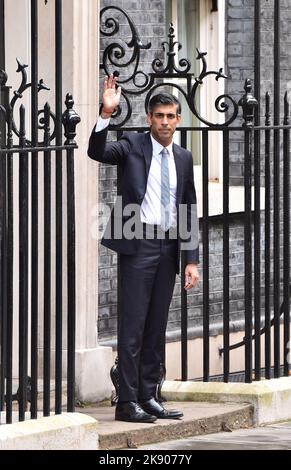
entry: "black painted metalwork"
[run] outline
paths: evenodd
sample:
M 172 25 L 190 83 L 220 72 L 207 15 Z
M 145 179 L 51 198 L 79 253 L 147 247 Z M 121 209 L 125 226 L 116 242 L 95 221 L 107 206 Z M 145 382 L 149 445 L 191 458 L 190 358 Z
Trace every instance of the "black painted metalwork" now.
M 275 377 L 280 377 L 280 297 L 280 133 L 279 129 L 274 129 L 274 165 L 273 172 L 274 200 L 273 219 L 274 233 L 273 238 L 274 260 L 274 291 L 273 295 L 274 309 L 274 373 Z M 274 126 L 279 125 L 280 121 L 280 0 L 274 0 Z
M 44 331 L 43 335 L 44 353 L 44 412 L 48 417 L 50 408 L 47 398 L 50 394 L 50 373 L 51 359 L 50 354 L 51 332 L 51 314 L 52 292 L 51 280 L 52 262 L 51 258 L 52 254 L 51 225 L 51 196 L 51 152 L 49 148 L 50 136 L 50 106 L 47 102 L 44 108 L 44 142 L 47 148 L 44 152 L 44 271 L 43 275 L 44 285 L 44 289 L 46 293 L 44 300 L 44 310 L 43 315 Z
M 119 82 L 122 87 L 122 95 L 124 99 L 125 111 L 121 105 L 112 117 L 111 129 L 116 129 L 125 125 L 130 119 L 132 115 L 132 107 L 129 97 L 145 94 L 145 111 L 152 94 L 160 87 L 170 86 L 176 88 L 185 99 L 187 104 L 194 115 L 203 123 L 208 126 L 219 126 L 219 124 L 210 122 L 200 115 L 196 103 L 198 89 L 210 76 L 218 80 L 222 78 L 227 78 L 222 68 L 217 71 L 207 71 L 206 53 L 197 49 L 197 58 L 202 64 L 202 69 L 199 77 L 195 78 L 190 72 L 191 64 L 189 60 L 185 58 L 180 59 L 177 65 L 176 59 L 177 53 L 183 46 L 175 40 L 174 26 L 170 24 L 168 40 L 162 43 L 163 50 L 166 54 L 166 63 L 159 58 L 154 59 L 152 63 L 152 72 L 147 74 L 139 70 L 140 52 L 151 47 L 151 43 L 143 45 L 134 23 L 125 11 L 118 7 L 109 6 L 102 9 L 100 13 L 101 32 L 104 36 L 111 37 L 119 33 L 119 23 L 117 19 L 107 15 L 109 11 L 116 11 L 124 15 L 129 24 L 132 35 L 131 41 L 125 44 L 129 48 L 133 48 L 133 52 L 131 57 L 122 62 L 126 54 L 126 48 L 119 42 L 110 43 L 104 50 L 101 68 L 106 74 L 113 73 L 119 77 Z M 228 113 L 228 118 L 225 123 L 226 127 L 236 120 L 238 112 L 238 105 L 230 95 L 225 94 L 217 97 L 214 104 L 216 110 L 220 113 Z M 185 78 L 187 83 L 187 92 L 176 82 L 165 82 L 160 79 L 172 79 L 174 78 Z M 124 78 L 122 72 L 128 73 L 130 64 L 133 68 L 132 73 Z M 133 84 L 134 88 L 126 88 L 129 82 Z M 140 76 L 144 80 L 139 82 Z M 232 104 L 232 113 L 230 106 Z
M 209 278 L 210 280 L 209 271 L 209 149 L 208 132 L 204 129 L 202 132 L 202 168 L 203 192 L 202 196 L 203 202 L 202 235 L 203 251 L 203 380 L 208 382 L 209 378 L 210 368 L 209 353 L 210 349 L 209 324 L 210 317 L 209 292 Z
M 271 124 L 270 117 L 270 96 L 268 91 L 265 96 L 265 130 L 264 134 L 265 146 L 265 247 L 265 314 L 265 376 L 268 380 L 271 376 L 271 301 L 270 290 L 271 278 L 270 274 L 271 270 L 270 244 L 271 236 L 271 193 L 270 189 L 271 185 L 271 165 L 270 161 L 271 147 L 271 132 L 269 128 Z
M 212 0 L 212 5 L 211 12 L 217 12 L 218 10 L 218 0 Z
M 56 240 L 55 254 L 56 270 L 55 288 L 56 294 L 56 309 L 55 330 L 56 352 L 55 362 L 56 374 L 55 384 L 56 388 L 55 401 L 56 413 L 61 413 L 62 401 L 62 332 L 63 328 L 62 315 L 63 308 L 62 304 L 63 300 L 63 212 L 63 181 L 62 177 L 63 171 L 63 161 L 61 152 L 57 150 L 56 155 L 55 182 L 56 188 L 56 200 L 55 204 L 56 216 L 56 226 L 55 230 Z M 55 77 L 56 91 L 55 95 L 56 117 L 56 145 L 62 145 L 62 80 L 63 76 L 62 59 L 62 0 L 55 0 Z
M 205 53 L 197 49 L 197 57 L 202 66 L 198 78 L 192 74 L 190 61 L 186 58 L 178 60 L 177 52 L 183 47 L 176 41 L 173 25 L 169 29 L 168 40 L 163 42 L 161 54 L 151 62 L 151 69 L 147 74 L 141 70 L 141 55 L 151 48 L 150 42 L 144 45 L 131 18 L 119 7 L 106 7 L 101 11 L 102 33 L 107 39 L 115 38 L 113 42 L 106 43 L 101 68 L 106 74 L 115 73 L 122 88 L 123 103 L 113 116 L 109 129 L 117 131 L 117 139 L 126 131 L 146 132 L 147 128 L 131 125 L 132 99 L 143 94 L 146 112 L 151 95 L 161 88 L 170 86 L 178 91 L 199 124 L 195 127 L 180 127 L 177 131 L 180 135 L 180 142 L 183 147 L 187 147 L 187 136 L 191 133 L 197 133 L 202 144 L 203 206 L 203 216 L 201 221 L 203 254 L 203 380 L 211 380 L 210 359 L 210 312 L 211 308 L 209 234 L 211 218 L 209 211 L 209 175 L 208 171 L 209 143 L 209 132 L 221 132 L 223 145 L 223 215 L 217 218 L 223 224 L 223 346 L 219 351 L 223 356 L 223 379 L 226 383 L 230 378 L 231 351 L 244 346 L 245 367 L 244 378 L 246 382 L 280 376 L 289 374 L 288 348 L 290 339 L 290 176 L 290 136 L 289 105 L 286 94 L 284 102 L 284 122 L 280 125 L 280 0 L 274 0 L 274 122 L 271 121 L 270 94 L 265 95 L 265 122 L 261 124 L 261 6 L 259 0 L 254 3 L 254 60 L 254 96 L 251 81 L 245 80 L 245 92 L 238 103 L 232 96 L 224 94 L 216 98 L 214 105 L 216 110 L 225 114 L 226 120 L 222 125 L 201 116 L 196 102 L 199 88 L 208 77 L 217 79 L 226 78 L 221 68 L 218 72 L 208 70 Z M 244 167 L 244 197 L 245 209 L 241 216 L 244 226 L 244 267 L 245 335 L 242 341 L 230 345 L 230 292 L 234 289 L 230 261 L 230 197 L 229 193 L 230 173 L 230 146 L 233 131 L 243 143 Z M 188 380 L 188 301 L 187 294 L 181 287 L 181 380 Z M 118 36 L 120 25 L 115 13 L 128 21 L 132 35 L 131 40 L 124 45 Z M 280 261 L 280 224 L 283 220 L 283 225 L 283 266 Z M 280 355 L 280 334 L 283 330 L 284 367 Z M 265 194 L 263 212 L 261 192 L 263 178 Z M 261 338 L 264 334 L 264 365 L 261 349 Z M 240 106 L 242 110 L 242 126 L 237 119 Z M 116 364 L 112 370 L 112 378 L 116 383 Z M 187 87 L 181 88 L 179 79 L 183 79 Z M 213 2 L 213 12 L 218 8 L 218 2 Z M 181 283 L 183 287 L 183 262 L 182 258 Z M 280 279 L 280 271 L 282 267 L 284 279 Z M 272 362 L 272 334 L 274 341 Z M 130 57 L 126 47 L 133 51 Z M 283 160 L 283 172 L 279 170 Z M 271 245 L 271 233 L 274 237 Z M 270 274 L 274 268 L 274 277 Z
M 284 274 L 283 283 L 283 294 L 284 316 L 283 345 L 283 353 L 284 375 L 289 376 L 290 335 L 290 257 L 290 128 L 283 129 L 283 270 Z M 290 120 L 290 108 L 287 93 L 286 91 L 284 98 L 284 118 L 283 122 L 284 126 L 289 126 Z
M 229 227 L 230 223 L 229 218 L 229 130 L 225 129 L 223 132 L 223 153 L 224 157 L 223 162 L 223 346 L 224 350 L 223 363 L 223 369 L 224 381 L 228 383 L 230 368 L 229 346 L 230 340 L 230 304 L 229 306 L 230 299 L 230 272 L 229 261 L 230 257 L 229 238 Z
M 261 326 L 261 201 L 260 197 L 261 191 L 261 183 L 260 185 L 261 171 L 260 132 L 255 130 L 254 135 L 254 208 L 255 212 L 254 225 L 254 251 L 256 255 L 254 258 L 254 326 L 256 334 L 254 349 L 255 380 L 260 380 L 261 376 L 261 337 L 259 333 Z M 255 37 L 254 51 L 255 61 L 254 94 L 258 102 L 255 111 L 255 117 L 254 122 L 256 126 L 260 125 L 260 94 L 261 72 L 260 59 L 261 49 L 260 45 L 261 35 L 261 1 L 257 0 L 254 7 L 255 13 L 254 31 Z
M 6 423 L 12 423 L 12 401 L 18 400 L 19 421 L 24 420 L 28 400 L 30 404 L 30 417 L 36 419 L 40 407 L 46 417 L 51 413 L 51 380 L 55 378 L 55 413 L 62 413 L 62 382 L 67 375 L 67 411 L 74 411 L 75 369 L 75 217 L 74 158 L 76 127 L 80 120 L 73 108 L 74 102 L 71 94 L 67 94 L 64 113 L 62 102 L 62 15 L 62 0 L 55 0 L 56 28 L 56 91 L 55 115 L 48 103 L 40 110 L 38 104 L 38 92 L 50 89 L 38 78 L 38 0 L 31 0 L 31 84 L 27 80 L 26 66 L 17 58 L 18 70 L 22 78 L 19 89 L 10 98 L 10 88 L 7 84 L 7 74 L 0 70 L 0 172 L 1 183 L 0 194 L 0 275 L 1 286 L 0 299 L 1 312 L 0 321 L 1 360 L 0 367 L 0 387 L 1 409 L 6 411 Z M 61 284 L 63 276 L 67 277 L 67 355 L 68 370 L 66 375 L 62 369 L 63 307 L 64 292 Z M 15 114 L 24 92 L 31 92 L 31 137 L 26 134 L 27 112 L 22 103 L 19 108 L 19 129 L 16 125 Z M 55 376 L 51 369 L 52 346 L 51 326 L 52 322 L 52 303 L 53 297 L 56 305 Z M 39 335 L 43 330 L 43 374 L 39 374 Z M 13 394 L 13 364 L 18 361 L 18 392 Z M 40 228 L 38 219 L 41 208 L 39 204 L 39 193 L 43 194 L 44 206 L 43 218 L 45 226 Z M 52 156 L 56 162 L 56 194 L 52 190 Z M 43 276 L 43 309 L 39 309 L 39 276 Z M 42 379 L 44 396 L 42 408 L 38 400 L 39 383 Z M 63 206 L 62 195 L 62 181 L 66 181 L 67 205 Z M 66 246 L 67 268 L 63 274 L 62 252 Z M 51 236 L 53 213 L 56 217 L 56 237 Z M 18 313 L 15 309 L 14 286 L 19 292 Z M 63 240 L 62 222 L 66 220 L 67 239 Z M 14 272 L 14 257 L 19 260 L 19 272 Z M 56 269 L 52 271 L 52 255 L 56 252 Z M 42 175 L 38 162 L 43 157 L 44 163 Z M 15 219 L 20 221 L 17 228 L 19 235 L 15 237 Z M 44 246 L 39 241 L 40 230 L 43 230 Z M 12 203 L 18 193 L 18 208 Z M 63 161 L 66 156 L 66 176 L 63 170 Z M 54 277 L 56 285 L 52 288 L 51 281 Z M 56 207 L 52 208 L 52 200 L 56 200 Z M 14 344 L 16 332 L 19 340 Z M 18 179 L 12 176 L 17 171 Z M 52 244 L 56 238 L 56 249 Z M 43 321 L 39 320 L 43 311 Z M 39 264 L 42 257 L 44 265 Z M 37 181 L 42 181 L 40 188 Z M 19 186 L 15 187 L 16 180 Z
M 19 389 L 18 393 L 19 403 L 19 420 L 24 422 L 27 402 L 26 389 L 26 378 L 28 374 L 28 366 L 27 362 L 28 350 L 28 264 L 28 159 L 28 155 L 25 149 L 25 108 L 21 104 L 20 111 L 19 146 L 22 150 L 19 154 L 19 326 Z
M 39 158 L 37 152 L 32 152 L 31 157 L 31 189 L 34 196 L 32 201 L 31 214 L 31 247 L 32 251 L 31 258 L 31 415 L 33 419 L 37 418 L 38 370 L 37 347 L 38 349 L 38 301 L 39 299 L 38 284 L 38 207 L 39 209 L 38 200 L 39 191 L 38 184 L 38 162 Z M 38 142 L 38 0 L 32 0 L 31 5 L 31 56 L 36 59 L 32 61 L 31 82 L 31 145 L 36 146 Z
M 74 148 L 76 144 L 74 139 L 76 135 L 76 125 L 80 122 L 80 118 L 73 109 L 74 102 L 71 94 L 67 94 L 66 99 L 66 110 L 63 115 L 62 121 L 64 125 L 67 149 L 66 151 L 67 163 L 67 248 L 67 271 L 68 275 L 67 290 L 68 306 L 67 325 L 68 348 L 67 361 L 67 377 L 68 385 L 67 390 L 68 399 L 67 409 L 72 413 L 75 409 L 75 354 L 76 308 L 75 293 L 76 289 L 75 268 L 75 202 L 74 175 Z
M 4 70 L 5 68 L 5 23 L 4 18 L 5 20 L 4 13 L 4 0 L 0 0 L 0 70 Z
M 187 293 L 185 289 L 181 289 L 181 351 L 181 377 L 183 381 L 188 380 L 188 341 L 187 337 L 188 325 L 188 318 L 187 297 Z M 185 268 L 186 264 L 185 257 L 184 253 L 182 253 L 181 260 L 181 286 L 185 285 Z M 187 131 L 183 130 L 185 131 L 181 131 L 181 145 L 183 148 L 187 148 Z M 160 380 L 165 378 L 161 375 Z M 158 385 L 161 387 L 161 384 Z
M 244 185 L 245 203 L 244 207 L 245 211 L 244 232 L 244 247 L 245 269 L 245 382 L 252 382 L 252 315 L 253 309 L 252 292 L 253 288 L 252 279 L 252 261 L 253 257 L 252 242 L 251 194 L 252 182 L 252 129 L 255 110 L 257 103 L 256 99 L 252 95 L 252 89 L 250 80 L 246 80 L 245 85 L 245 93 L 239 103 L 243 109 L 243 115 L 244 121 L 243 125 L 245 129 L 244 138 Z

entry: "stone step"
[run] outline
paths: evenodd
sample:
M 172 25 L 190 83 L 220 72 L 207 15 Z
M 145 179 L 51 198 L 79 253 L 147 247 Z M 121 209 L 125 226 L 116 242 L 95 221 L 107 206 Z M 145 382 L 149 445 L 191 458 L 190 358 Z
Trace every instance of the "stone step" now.
M 192 402 L 168 402 L 164 405 L 169 409 L 173 408 L 181 410 L 184 414 L 183 418 L 179 420 L 158 420 L 154 423 L 150 424 L 146 423 L 129 423 L 114 420 L 114 408 L 109 406 L 102 406 L 98 405 L 81 408 L 77 407 L 75 411 L 87 414 L 96 419 L 98 423 L 99 449 L 106 450 L 136 448 L 141 445 L 178 439 L 199 435 L 215 433 L 223 431 L 230 432 L 235 429 L 248 428 L 253 426 L 253 406 L 245 404 Z

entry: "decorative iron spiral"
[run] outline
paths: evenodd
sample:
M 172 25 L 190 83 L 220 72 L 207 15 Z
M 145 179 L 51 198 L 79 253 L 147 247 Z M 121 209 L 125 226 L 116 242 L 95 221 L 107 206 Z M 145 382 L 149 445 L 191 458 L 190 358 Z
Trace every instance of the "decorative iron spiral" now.
M 16 125 L 14 118 L 14 110 L 16 102 L 23 97 L 23 93 L 28 89 L 31 88 L 32 84 L 27 82 L 27 74 L 25 69 L 29 66 L 24 64 L 18 59 L 16 59 L 18 65 L 17 72 L 21 74 L 22 80 L 21 78 L 21 83 L 17 91 L 14 91 L 14 95 L 10 103 L 11 108 L 12 112 L 12 130 L 19 138 L 20 132 Z M 42 79 L 38 82 L 38 92 L 45 90 L 50 90 L 50 88 L 46 85 Z M 51 111 L 50 115 L 52 120 L 54 124 L 53 131 L 50 137 L 51 142 L 55 137 L 55 126 L 56 120 L 55 116 Z M 40 117 L 38 128 L 40 130 L 44 129 L 42 120 Z M 29 140 L 25 139 L 26 146 L 29 146 L 33 143 Z M 44 114 L 44 109 L 38 111 L 38 117 Z M 45 142 L 39 142 L 40 146 Z
M 202 70 L 199 77 L 195 78 L 195 82 L 190 92 L 188 99 L 189 108 L 197 118 L 201 122 L 205 124 L 210 127 L 218 127 L 219 125 L 228 126 L 235 120 L 238 114 L 239 107 L 235 100 L 228 94 L 224 94 L 217 97 L 214 104 L 216 110 L 220 113 L 225 113 L 230 111 L 230 104 L 231 104 L 233 108 L 232 113 L 226 121 L 222 124 L 214 123 L 209 121 L 201 116 L 196 106 L 196 95 L 199 88 L 204 82 L 205 77 L 214 76 L 216 81 L 222 78 L 226 79 L 227 77 L 223 72 L 221 67 L 218 72 L 216 71 L 207 71 L 206 52 L 202 52 L 197 48 L 197 60 L 202 60 Z M 225 102 L 225 100 L 229 100 L 230 103 Z
M 120 74 L 121 69 L 127 69 L 131 66 L 133 66 L 133 70 L 128 77 L 119 79 L 119 84 L 123 84 L 131 82 L 137 89 L 126 90 L 124 87 L 124 91 L 132 94 L 141 92 L 141 89 L 145 89 L 149 83 L 149 77 L 141 70 L 139 70 L 140 58 L 140 51 L 143 49 L 147 49 L 151 48 L 151 43 L 143 44 L 137 31 L 135 24 L 125 11 L 121 8 L 116 6 L 109 6 L 102 9 L 100 13 L 100 21 L 102 26 L 100 32 L 107 37 L 111 37 L 117 34 L 120 28 L 118 20 L 112 17 L 108 17 L 101 21 L 108 10 L 116 10 L 125 16 L 129 24 L 132 36 L 129 42 L 125 42 L 125 46 L 118 42 L 114 42 L 108 45 L 104 50 L 102 67 L 106 75 L 108 75 L 113 72 Z M 132 49 L 131 54 L 128 59 L 128 49 Z M 139 83 L 140 77 L 142 77 L 142 83 Z

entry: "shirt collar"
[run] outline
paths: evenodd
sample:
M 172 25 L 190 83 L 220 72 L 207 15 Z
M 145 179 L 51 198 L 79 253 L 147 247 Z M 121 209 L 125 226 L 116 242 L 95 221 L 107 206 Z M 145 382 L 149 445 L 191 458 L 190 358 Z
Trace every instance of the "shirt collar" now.
M 163 146 L 150 134 L 151 139 L 153 148 L 153 153 L 156 155 L 161 154 L 159 153 L 163 150 L 164 146 Z M 170 155 L 174 154 L 173 153 L 173 142 L 172 142 L 166 147 L 169 152 Z

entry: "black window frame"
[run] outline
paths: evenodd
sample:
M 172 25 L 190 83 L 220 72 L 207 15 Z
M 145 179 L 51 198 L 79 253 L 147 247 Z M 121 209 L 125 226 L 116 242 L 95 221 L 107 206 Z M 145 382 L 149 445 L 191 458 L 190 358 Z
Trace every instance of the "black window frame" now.
M 5 19 L 4 12 L 5 14 L 4 7 L 4 0 L 0 0 L 0 69 L 5 70 Z

